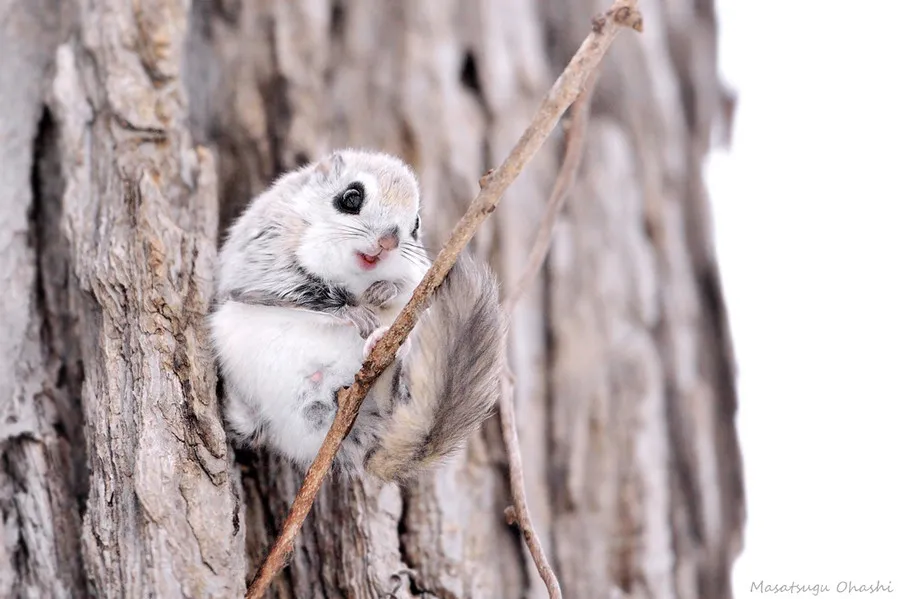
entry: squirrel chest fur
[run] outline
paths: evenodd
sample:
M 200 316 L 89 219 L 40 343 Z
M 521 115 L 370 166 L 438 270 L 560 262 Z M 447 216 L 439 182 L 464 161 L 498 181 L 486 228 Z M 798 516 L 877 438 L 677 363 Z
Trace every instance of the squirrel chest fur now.
M 255 198 L 230 229 L 219 255 L 215 307 L 210 316 L 212 339 L 225 389 L 224 416 L 229 429 L 241 443 L 263 444 L 305 468 L 312 462 L 335 416 L 337 391 L 350 384 L 369 351 L 408 301 L 430 264 L 420 240 L 419 187 L 413 172 L 397 158 L 383 154 L 346 149 L 277 180 L 267 191 Z M 454 266 L 393 363 L 371 389 L 335 463 L 344 472 L 367 471 L 384 480 L 405 480 L 457 450 L 489 415 L 498 396 L 504 322 L 499 305 L 497 283 L 486 265 L 464 255 Z

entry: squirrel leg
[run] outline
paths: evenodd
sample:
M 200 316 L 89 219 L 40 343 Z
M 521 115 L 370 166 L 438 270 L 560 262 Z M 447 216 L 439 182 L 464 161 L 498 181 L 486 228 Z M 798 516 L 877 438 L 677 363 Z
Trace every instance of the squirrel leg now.
M 411 344 L 408 337 L 400 347 L 393 362 L 379 377 L 368 394 L 375 402 L 380 416 L 386 419 L 393 411 L 399 395 L 409 396 L 406 387 L 403 383 L 403 363 L 410 352 Z M 369 336 L 364 347 L 364 358 L 368 357 L 375 345 L 386 333 L 389 327 L 380 327 Z
M 396 298 L 399 292 L 399 287 L 394 282 L 382 280 L 374 283 L 363 293 L 362 300 L 365 303 L 379 308 L 384 306 L 391 301 Z
M 358 330 L 361 337 L 368 338 L 378 326 L 378 318 L 374 312 L 367 306 L 350 306 L 348 305 L 341 308 L 336 311 L 336 316 L 349 325 L 355 326 Z

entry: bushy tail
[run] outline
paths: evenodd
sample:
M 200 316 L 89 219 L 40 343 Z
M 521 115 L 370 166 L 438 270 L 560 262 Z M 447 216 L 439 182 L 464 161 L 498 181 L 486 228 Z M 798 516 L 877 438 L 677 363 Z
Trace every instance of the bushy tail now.
M 388 418 L 378 446 L 365 463 L 368 471 L 384 480 L 406 480 L 454 453 L 491 413 L 500 393 L 503 341 L 506 330 L 506 320 L 499 304 L 498 285 L 488 266 L 468 256 L 461 256 L 437 291 L 431 306 L 413 330 L 411 350 L 394 385 L 394 409 Z

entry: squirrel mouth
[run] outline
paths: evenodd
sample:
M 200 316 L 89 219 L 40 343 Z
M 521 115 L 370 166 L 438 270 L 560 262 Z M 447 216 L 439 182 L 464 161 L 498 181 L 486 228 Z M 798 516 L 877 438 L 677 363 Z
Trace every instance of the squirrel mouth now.
M 360 266 L 365 270 L 370 270 L 375 268 L 380 260 L 380 253 L 375 255 L 371 255 L 360 252 L 357 252 L 357 260 Z

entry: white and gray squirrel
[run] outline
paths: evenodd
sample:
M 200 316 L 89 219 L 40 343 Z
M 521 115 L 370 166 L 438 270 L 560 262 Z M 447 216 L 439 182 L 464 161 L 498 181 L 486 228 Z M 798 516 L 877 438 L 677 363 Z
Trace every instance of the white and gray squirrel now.
M 219 254 L 215 302 L 209 318 L 212 340 L 225 390 L 224 417 L 238 443 L 266 446 L 304 468 L 309 467 L 336 415 L 338 390 L 352 382 L 364 359 L 402 309 L 431 264 L 421 242 L 418 180 L 410 168 L 394 155 L 346 148 L 332 153 L 319 161 L 281 176 L 269 188 L 253 200 L 229 230 Z M 368 472 L 385 481 L 407 481 L 455 452 L 492 412 L 499 394 L 506 321 L 500 308 L 498 283 L 487 265 L 464 253 L 456 262 L 390 367 L 379 377 L 364 401 L 355 424 L 340 449 L 334 464 L 341 473 Z

